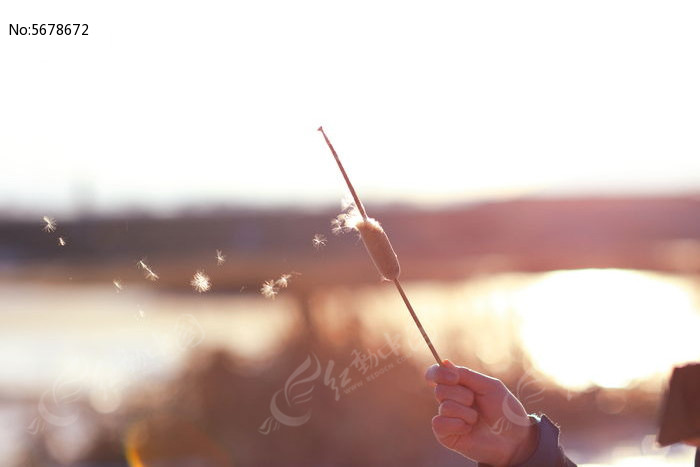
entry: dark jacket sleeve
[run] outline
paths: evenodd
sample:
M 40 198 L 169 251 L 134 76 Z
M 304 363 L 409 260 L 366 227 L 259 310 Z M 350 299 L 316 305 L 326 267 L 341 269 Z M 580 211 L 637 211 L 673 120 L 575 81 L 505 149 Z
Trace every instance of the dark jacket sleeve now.
M 559 444 L 559 429 L 549 418 L 544 415 L 540 417 L 534 415 L 530 415 L 538 429 L 538 443 L 536 449 L 528 459 L 522 463 L 518 464 L 512 467 L 577 467 L 574 463 L 565 456 L 562 448 Z M 479 464 L 479 467 L 487 467 L 486 464 Z

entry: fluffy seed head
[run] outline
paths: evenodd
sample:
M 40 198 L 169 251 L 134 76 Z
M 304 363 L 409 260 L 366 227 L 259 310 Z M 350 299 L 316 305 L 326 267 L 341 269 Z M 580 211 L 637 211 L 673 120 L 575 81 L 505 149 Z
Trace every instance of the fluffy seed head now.
M 355 228 L 360 232 L 363 242 L 375 266 L 382 277 L 388 280 L 393 280 L 398 278 L 400 274 L 400 265 L 396 254 L 393 249 L 388 237 L 378 221 L 372 218 L 368 218 L 357 223 Z
M 66 241 L 63 237 L 59 237 L 58 239 L 58 243 L 60 246 L 64 246 L 68 243 Z

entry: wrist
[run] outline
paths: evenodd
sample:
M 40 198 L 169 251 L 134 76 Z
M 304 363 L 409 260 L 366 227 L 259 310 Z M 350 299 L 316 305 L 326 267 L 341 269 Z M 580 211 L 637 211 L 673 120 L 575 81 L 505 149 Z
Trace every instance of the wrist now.
M 537 448 L 539 440 L 539 429 L 537 423 L 537 419 L 533 417 L 530 417 L 530 425 L 527 427 L 522 427 L 524 430 L 520 439 L 516 444 L 512 454 L 507 464 L 509 466 L 517 465 L 525 462 L 531 457 Z

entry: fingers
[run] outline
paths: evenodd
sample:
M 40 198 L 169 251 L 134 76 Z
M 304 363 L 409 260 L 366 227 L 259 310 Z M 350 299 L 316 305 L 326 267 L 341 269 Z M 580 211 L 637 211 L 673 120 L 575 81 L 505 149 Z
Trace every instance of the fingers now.
M 437 384 L 435 387 L 435 396 L 438 401 L 443 402 L 447 400 L 452 400 L 464 406 L 471 406 L 474 402 L 474 393 L 469 389 L 460 385 L 453 385 Z
M 442 365 L 434 364 L 428 368 L 425 375 L 425 379 L 432 385 L 444 384 L 445 385 L 454 385 L 458 384 L 470 389 L 477 394 L 485 394 L 496 390 L 500 384 L 499 380 L 464 367 L 458 367 L 448 360 L 445 360 Z
M 472 370 L 468 368 L 455 366 L 451 361 L 445 360 L 442 365 L 450 371 L 455 372 L 458 377 L 458 384 L 466 387 L 478 394 L 484 394 L 495 391 L 501 384 L 500 380 L 491 377 Z M 451 384 L 446 382 L 445 384 Z
M 478 419 L 478 413 L 473 408 L 465 406 L 451 400 L 446 400 L 440 404 L 438 412 L 441 416 L 463 420 L 466 424 L 472 425 L 476 423 Z
M 425 379 L 432 385 L 441 384 L 446 384 L 453 385 L 459 383 L 459 378 L 456 369 L 449 368 L 443 365 L 434 364 L 428 368 L 425 375 Z
M 438 415 L 432 418 L 432 428 L 435 435 L 439 440 L 443 439 L 446 437 L 454 435 L 461 435 L 469 433 L 471 430 L 471 425 L 468 424 L 461 419 L 448 417 L 440 415 Z

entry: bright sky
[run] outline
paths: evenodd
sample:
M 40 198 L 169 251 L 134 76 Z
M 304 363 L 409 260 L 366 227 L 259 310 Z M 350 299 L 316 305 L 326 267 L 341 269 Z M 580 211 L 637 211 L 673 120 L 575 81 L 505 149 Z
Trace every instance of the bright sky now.
M 57 214 L 87 205 L 99 210 L 141 206 L 153 209 L 211 202 L 297 205 L 334 203 L 347 191 L 316 127 L 323 124 L 365 200 L 420 202 L 468 200 L 527 194 L 700 191 L 700 11 L 700 3 L 688 1 L 489 2 L 177 1 L 31 1 L 0 3 L 5 32 L 0 35 L 0 210 Z M 53 21 L 89 24 L 89 36 L 8 36 L 8 23 L 24 25 Z

